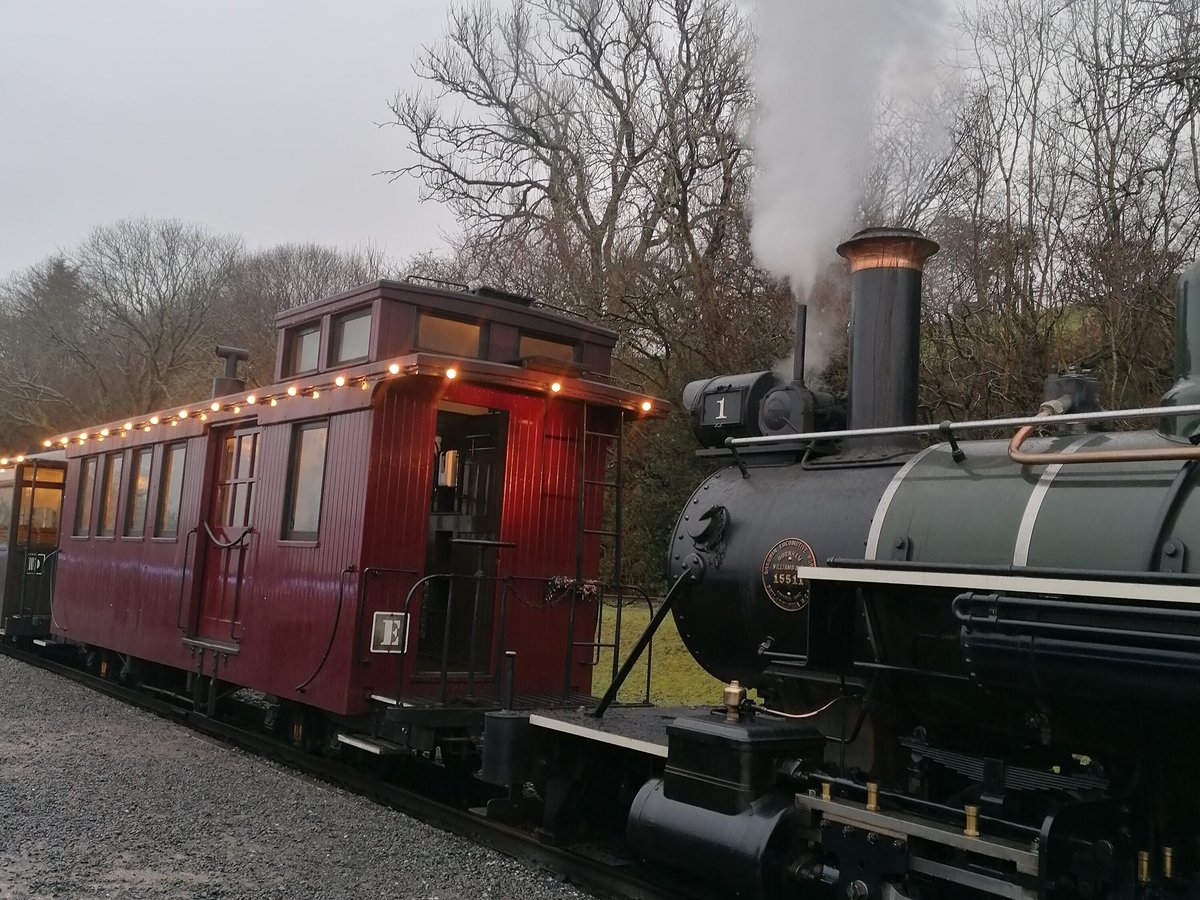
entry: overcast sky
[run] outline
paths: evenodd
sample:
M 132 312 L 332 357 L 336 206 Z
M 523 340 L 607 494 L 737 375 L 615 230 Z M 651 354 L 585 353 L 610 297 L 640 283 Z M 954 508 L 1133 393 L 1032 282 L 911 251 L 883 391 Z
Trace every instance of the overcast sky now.
M 398 259 L 438 245 L 455 224 L 445 210 L 418 202 L 415 180 L 391 182 L 374 172 L 404 164 L 404 131 L 375 127 L 388 118 L 387 102 L 398 89 L 417 83 L 410 67 L 417 47 L 440 36 L 449 0 L 192 0 L 183 3 L 160 0 L 0 0 L 0 277 L 82 240 L 93 226 L 135 216 L 174 217 L 243 236 L 251 247 L 293 241 L 315 241 L 346 248 L 372 241 Z

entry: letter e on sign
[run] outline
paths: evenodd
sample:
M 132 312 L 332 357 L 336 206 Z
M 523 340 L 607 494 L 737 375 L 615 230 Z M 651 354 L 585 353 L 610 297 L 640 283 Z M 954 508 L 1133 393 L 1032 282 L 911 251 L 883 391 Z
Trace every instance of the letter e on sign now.
M 375 611 L 373 618 L 373 624 L 370 650 L 374 653 L 402 653 L 406 651 L 408 631 L 407 626 L 407 616 L 401 612 Z

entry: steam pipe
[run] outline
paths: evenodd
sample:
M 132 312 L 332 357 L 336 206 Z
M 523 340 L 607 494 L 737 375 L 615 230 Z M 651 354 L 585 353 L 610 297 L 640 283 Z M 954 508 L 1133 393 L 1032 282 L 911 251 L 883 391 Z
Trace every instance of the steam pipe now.
M 1011 461 L 1022 466 L 1042 465 L 1132 462 L 1147 462 L 1200 459 L 1200 446 L 1189 445 L 1167 448 L 1082 451 L 1074 453 L 1052 452 L 1025 452 L 1020 449 L 1038 426 L 1037 419 L 1045 420 L 1054 417 L 1044 405 L 1036 417 L 1034 422 L 1021 427 L 1012 438 L 1008 447 L 1008 455 Z

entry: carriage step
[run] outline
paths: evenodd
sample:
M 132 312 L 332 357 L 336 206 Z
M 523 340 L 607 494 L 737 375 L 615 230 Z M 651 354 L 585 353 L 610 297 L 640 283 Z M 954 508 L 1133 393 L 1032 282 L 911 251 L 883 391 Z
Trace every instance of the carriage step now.
M 383 756 L 397 754 L 404 752 L 403 748 L 396 744 L 385 740 L 364 735 L 359 735 L 344 733 L 338 733 L 337 737 L 338 741 L 345 744 L 375 755 Z
M 413 705 L 384 695 L 372 694 L 369 699 L 385 705 L 396 707 L 409 707 Z

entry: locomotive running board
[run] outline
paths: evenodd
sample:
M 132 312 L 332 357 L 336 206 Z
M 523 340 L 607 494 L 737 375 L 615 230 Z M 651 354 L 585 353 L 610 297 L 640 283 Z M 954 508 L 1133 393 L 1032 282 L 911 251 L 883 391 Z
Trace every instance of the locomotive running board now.
M 1097 599 L 1153 601 L 1200 606 L 1200 587 L 1136 582 L 1122 583 L 1039 577 L 862 568 L 842 569 L 823 567 L 797 567 L 797 575 L 803 580 L 927 588 L 1081 597 Z

